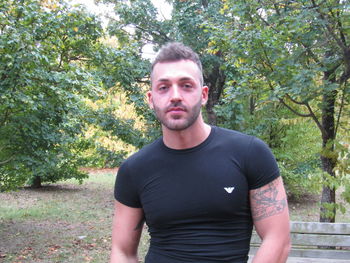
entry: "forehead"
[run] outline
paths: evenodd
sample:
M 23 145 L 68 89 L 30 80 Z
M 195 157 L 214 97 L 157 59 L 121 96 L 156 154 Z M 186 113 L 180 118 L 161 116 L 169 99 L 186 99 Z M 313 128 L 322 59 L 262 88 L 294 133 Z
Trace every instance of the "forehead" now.
M 199 81 L 200 77 L 200 71 L 198 65 L 192 61 L 188 60 L 179 60 L 181 61 L 163 62 L 156 63 L 151 74 L 152 82 L 153 83 L 165 80 L 170 80 L 168 81 L 179 79 L 188 78 L 192 79 L 196 81 Z

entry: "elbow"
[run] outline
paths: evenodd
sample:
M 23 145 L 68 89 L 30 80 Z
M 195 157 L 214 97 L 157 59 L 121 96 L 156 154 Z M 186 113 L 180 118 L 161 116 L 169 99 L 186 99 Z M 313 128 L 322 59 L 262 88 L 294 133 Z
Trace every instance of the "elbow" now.
M 137 255 L 128 255 L 122 252 L 118 251 L 115 251 L 111 253 L 110 258 L 110 263 L 127 262 L 134 263 L 139 262 Z
M 132 250 L 127 248 L 119 247 L 114 244 L 112 244 L 112 248 L 110 256 L 110 263 L 125 262 L 139 262 L 138 259 L 137 250 Z

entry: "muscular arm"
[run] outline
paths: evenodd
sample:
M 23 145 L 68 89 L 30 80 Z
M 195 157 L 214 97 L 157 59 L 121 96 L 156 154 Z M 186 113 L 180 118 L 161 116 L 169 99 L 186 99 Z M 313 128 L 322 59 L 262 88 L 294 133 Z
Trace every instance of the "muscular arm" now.
M 279 177 L 263 187 L 256 189 L 250 191 L 250 197 L 251 209 L 254 223 L 257 233 L 262 238 L 262 243 L 253 260 L 253 263 L 284 263 L 287 259 L 290 247 L 290 238 L 289 234 L 290 230 L 289 225 L 289 215 L 286 195 L 281 177 Z
M 138 263 L 137 252 L 139 242 L 144 222 L 144 216 L 142 208 L 132 208 L 124 205 L 117 201 L 116 200 L 115 207 L 115 212 L 113 220 L 112 241 L 112 248 L 111 252 L 110 263 Z

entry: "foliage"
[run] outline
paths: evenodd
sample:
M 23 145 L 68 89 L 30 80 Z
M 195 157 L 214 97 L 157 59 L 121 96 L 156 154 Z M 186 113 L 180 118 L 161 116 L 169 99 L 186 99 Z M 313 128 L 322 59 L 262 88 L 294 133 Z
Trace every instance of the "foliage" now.
M 348 106 L 349 99 L 347 81 L 349 77 L 348 50 L 348 12 L 345 3 L 333 1 L 319 3 L 314 1 L 308 2 L 302 0 L 285 3 L 273 3 L 269 1 L 195 1 L 166 1 L 172 4 L 172 15 L 170 19 L 161 19 L 159 14 L 150 1 L 122 1 L 104 0 L 115 5 L 116 20 L 109 27 L 110 34 L 116 36 L 120 43 L 131 43 L 139 53 L 145 45 L 151 43 L 156 49 L 165 42 L 177 40 L 193 47 L 200 55 L 203 62 L 205 82 L 210 86 L 210 96 L 206 110 L 208 122 L 217 122 L 226 127 L 236 129 L 261 137 L 272 147 L 282 165 L 282 171 L 292 187 L 296 191 L 298 179 L 303 179 L 301 185 L 309 187 L 307 174 L 317 173 L 317 168 L 320 164 L 315 148 L 335 140 L 338 131 L 343 132 L 342 118 Z M 292 145 L 287 143 L 285 138 L 292 140 L 295 133 L 307 129 L 308 134 L 300 139 L 306 146 L 310 146 L 312 150 L 305 149 L 304 160 L 292 157 L 303 147 L 301 143 Z M 315 122 L 320 134 L 305 121 L 303 127 L 294 127 L 294 124 L 286 125 L 283 119 L 296 119 L 300 117 L 308 117 Z M 331 173 L 334 166 L 332 160 L 322 157 L 323 166 Z M 136 87 L 132 91 L 137 101 L 141 101 L 141 92 Z M 290 155 L 282 154 L 288 146 L 296 146 Z M 316 144 L 312 139 L 315 135 L 320 136 Z M 212 118 L 214 105 L 217 118 Z M 314 178 L 313 185 L 321 180 Z M 226 88 L 223 94 L 223 88 L 226 80 Z M 222 93 L 224 97 L 219 101 Z
M 87 176 L 77 170 L 79 156 L 74 153 L 76 137 L 84 131 L 84 116 L 88 110 L 82 98 L 95 98 L 99 96 L 101 84 L 98 77 L 86 70 L 83 66 L 91 55 L 93 46 L 102 35 L 100 23 L 91 15 L 78 8 L 69 8 L 62 2 L 58 2 L 50 8 L 41 5 L 39 0 L 17 1 L 0 2 L 0 131 L 1 135 L 0 144 L 1 151 L 0 155 L 1 189 L 12 188 L 23 183 L 28 180 L 32 182 L 40 178 L 39 182 L 54 182 L 61 179 L 76 178 L 80 180 Z
M 225 17 L 219 12 L 221 5 L 221 1 L 166 1 L 172 5 L 172 13 L 169 19 L 162 18 L 150 0 L 123 1 L 107 0 L 101 2 L 113 3 L 115 7 L 114 10 L 117 18 L 109 25 L 109 32 L 112 36 L 116 36 L 120 43 L 131 43 L 137 45 L 135 49 L 139 51 L 139 57 L 144 46 L 151 44 L 156 51 L 164 44 L 173 41 L 179 41 L 191 47 L 200 55 L 203 65 L 204 81 L 209 87 L 209 100 L 206 106 L 207 118 L 209 123 L 216 124 L 216 117 L 213 108 L 219 101 L 225 81 L 225 75 L 229 73 L 229 68 L 226 68 L 227 73 L 224 71 L 222 59 L 220 53 L 214 54 L 207 52 L 208 42 L 211 35 L 211 31 L 207 30 L 204 25 L 207 21 L 212 20 L 219 24 Z M 148 73 L 143 76 L 148 78 Z M 133 91 L 137 94 L 136 90 Z
M 288 195 L 299 199 L 303 194 L 313 192 L 319 191 L 321 183 L 320 174 L 319 148 L 321 147 L 319 140 L 319 132 L 317 128 L 313 126 L 312 122 L 296 117 L 280 104 L 267 101 L 263 96 L 250 96 L 246 94 L 247 90 L 231 93 L 227 90 L 224 94 L 224 103 L 216 107 L 216 109 L 221 125 L 227 128 L 239 130 L 248 134 L 256 136 L 265 141 L 273 151 L 279 165 L 281 174 L 284 180 Z
M 340 199 L 350 204 L 350 158 L 349 160 L 350 153 L 349 140 L 350 138 L 348 132 L 342 139 L 347 141 L 347 143 L 343 142 L 339 142 L 335 143 L 334 151 L 326 153 L 324 153 L 325 155 L 329 154 L 333 156 L 332 158 L 337 158 L 337 164 L 334 170 L 335 170 L 336 177 L 331 176 L 324 172 L 321 183 L 337 190 L 341 190 L 339 195 Z M 335 216 L 334 211 L 338 210 L 344 214 L 346 210 L 344 203 L 341 202 L 337 203 L 327 203 L 322 205 L 325 207 L 324 212 L 326 216 Z
M 280 103 L 297 116 L 311 118 L 322 135 L 318 138 L 323 147 L 333 151 L 337 133 L 343 130 L 341 119 L 349 115 L 349 89 L 347 82 L 350 77 L 350 65 L 349 61 L 350 48 L 349 44 L 350 39 L 349 22 L 350 15 L 346 1 L 302 1 L 304 0 L 277 3 L 269 1 L 232 1 L 226 0 L 221 12 L 231 18 L 223 24 L 211 24 L 211 30 L 216 32 L 210 44 L 211 52 L 224 51 L 226 62 L 235 66 L 239 78 L 231 81 L 232 87 L 229 91 L 234 93 L 244 90 L 248 96 L 257 92 L 270 103 Z M 338 159 L 328 157 L 321 152 L 322 169 L 337 180 L 334 170 Z M 335 202 L 335 188 L 324 184 L 322 201 L 329 203 Z M 321 216 L 321 220 L 331 221 L 335 219 Z
M 280 119 L 287 126 L 286 131 L 281 141 L 281 145 L 273 150 L 279 163 L 280 169 L 285 182 L 288 194 L 298 198 L 307 193 L 315 193 L 320 191 L 322 185 L 321 176 L 322 172 L 320 168 L 321 167 L 319 149 L 321 146 L 318 138 L 319 136 L 319 131 L 314 127 L 312 122 L 302 119 Z
M 319 190 L 320 185 L 332 192 L 341 188 L 343 200 L 350 201 L 348 129 L 350 93 L 348 83 L 350 73 L 349 42 L 350 14 L 345 1 L 306 1 L 302 0 L 285 2 L 229 0 L 202 1 L 166 1 L 172 4 L 172 16 L 168 19 L 162 18 L 150 1 L 130 1 L 102 0 L 113 4 L 116 17 L 108 27 L 109 36 L 104 35 L 99 21 L 80 7 L 69 7 L 61 1 L 41 1 L 37 0 L 19 1 L 8 0 L 0 6 L 0 190 L 12 189 L 27 182 L 34 182 L 38 177 L 45 183 L 74 177 L 82 180 L 86 175 L 78 170 L 79 166 L 113 167 L 119 164 L 131 149 L 139 148 L 160 135 L 160 126 L 145 100 L 145 93 L 149 86 L 150 62 L 141 56 L 144 46 L 151 43 L 156 51 L 162 44 L 171 41 L 180 41 L 190 46 L 200 54 L 203 63 L 205 83 L 210 87 L 210 98 L 205 110 L 208 122 L 257 136 L 267 142 L 276 156 L 289 193 L 300 196 L 306 189 Z M 330 200 L 322 206 L 329 208 L 326 217 L 331 218 L 337 209 L 343 209 L 341 204 L 332 204 Z M 122 107 L 119 94 L 125 94 L 129 108 Z
M 153 113 L 149 108 L 145 98 L 145 92 L 149 83 L 146 77 L 149 73 L 150 65 L 149 61 L 139 56 L 138 47 L 137 42 L 130 41 L 130 43 L 114 47 L 108 44 L 101 43 L 95 54 L 94 60 L 92 62 L 92 69 L 100 78 L 106 90 L 104 98 L 99 104 L 98 109 L 90 115 L 90 124 L 99 125 L 105 131 L 109 131 L 123 141 L 139 148 L 153 139 L 159 136 L 160 132 L 159 126 L 155 121 L 155 117 Z M 126 116 L 120 118 L 121 114 L 116 115 L 116 109 L 121 107 L 116 97 L 124 93 L 128 99 L 122 102 L 127 103 L 132 106 L 131 111 L 135 111 L 139 119 L 145 126 L 134 130 L 133 125 L 134 120 Z

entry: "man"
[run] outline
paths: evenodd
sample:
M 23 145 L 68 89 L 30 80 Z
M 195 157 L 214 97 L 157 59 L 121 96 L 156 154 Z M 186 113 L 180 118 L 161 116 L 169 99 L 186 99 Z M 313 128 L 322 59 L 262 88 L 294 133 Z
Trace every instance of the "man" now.
M 285 262 L 289 251 L 289 218 L 285 190 L 274 158 L 270 150 L 260 139 L 237 132 L 207 125 L 202 119 L 201 108 L 208 100 L 208 87 L 203 85 L 202 68 L 198 55 L 189 48 L 179 43 L 170 43 L 162 48 L 152 66 L 151 79 L 151 90 L 147 93 L 149 104 L 161 122 L 163 136 L 126 160 L 119 169 L 115 187 L 115 214 L 113 224 L 111 263 L 138 262 L 137 249 L 144 222 L 148 225 L 151 238 L 150 247 L 145 260 L 146 263 L 174 263 L 193 262 L 200 263 L 229 262 L 247 262 L 253 223 L 263 241 L 252 262 L 280 263 Z

